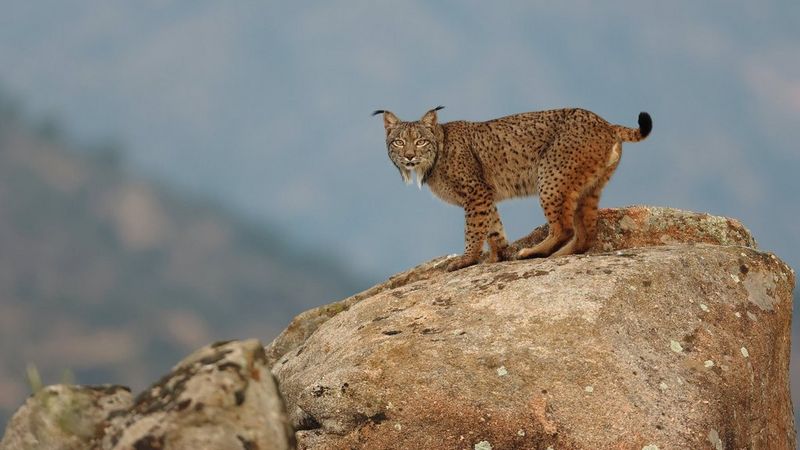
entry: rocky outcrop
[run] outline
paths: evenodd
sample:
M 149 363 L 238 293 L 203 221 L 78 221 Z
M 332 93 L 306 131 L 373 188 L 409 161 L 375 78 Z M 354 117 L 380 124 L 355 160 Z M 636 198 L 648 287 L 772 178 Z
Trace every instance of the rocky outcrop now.
M 670 244 L 697 244 L 701 243 L 757 248 L 756 242 L 749 231 L 738 221 L 734 219 L 661 207 L 632 206 L 624 208 L 600 209 L 598 220 L 598 236 L 594 245 L 587 253 L 591 255 L 640 247 L 659 246 Z M 336 302 L 308 310 L 298 315 L 278 337 L 266 349 L 270 362 L 274 363 L 278 358 L 301 345 L 322 323 L 360 301 L 385 291 L 441 275 L 443 265 L 448 257 L 440 257 L 398 274 L 386 281 L 358 294 Z M 512 243 L 508 253 L 512 254 L 526 247 L 531 247 L 546 238 L 548 226 L 544 225 L 537 228 L 527 236 Z
M 352 297 L 302 313 L 265 350 L 257 340 L 225 342 L 205 347 L 181 361 L 170 373 L 134 400 L 123 387 L 50 386 L 32 396 L 13 418 L 0 445 L 0 450 L 23 449 L 160 450 L 199 449 L 271 450 L 276 449 L 494 449 L 794 449 L 795 433 L 788 383 L 793 271 L 775 256 L 758 250 L 749 232 L 735 220 L 662 208 L 635 207 L 601 211 L 599 240 L 587 255 L 477 265 L 453 273 L 443 270 L 447 258 L 437 258 Z M 513 244 L 513 249 L 531 245 L 545 236 L 545 227 Z
M 102 440 L 102 450 L 138 450 L 144 448 L 176 450 L 212 449 L 279 450 L 293 448 L 293 436 L 286 419 L 284 406 L 267 364 L 261 343 L 255 340 L 218 343 L 201 349 L 184 359 L 166 376 L 138 397 L 128 412 L 113 419 Z
M 295 428 L 300 449 L 455 449 L 622 449 L 719 448 L 794 449 L 795 433 L 788 387 L 789 333 L 794 273 L 773 255 L 756 250 L 751 234 L 735 220 L 673 210 L 636 207 L 602 212 L 600 237 L 589 255 L 479 265 L 449 274 L 441 268 L 444 259 L 433 260 L 354 297 L 301 314 L 267 350 Z M 526 245 L 544 236 L 541 229 L 514 245 Z
M 294 448 L 294 436 L 288 424 L 283 401 L 279 394 L 260 342 L 256 340 L 217 343 L 201 349 L 184 359 L 168 374 L 132 401 L 127 389 L 116 387 L 93 388 L 69 386 L 48 387 L 31 399 L 14 417 L 0 446 L 0 450 L 34 449 L 152 450 L 284 450 Z
M 127 388 L 120 386 L 87 386 L 53 385 L 44 388 L 30 397 L 12 418 L 0 443 L 0 450 L 85 450 L 93 445 L 101 435 L 103 425 L 114 415 L 125 411 L 132 405 L 132 396 Z

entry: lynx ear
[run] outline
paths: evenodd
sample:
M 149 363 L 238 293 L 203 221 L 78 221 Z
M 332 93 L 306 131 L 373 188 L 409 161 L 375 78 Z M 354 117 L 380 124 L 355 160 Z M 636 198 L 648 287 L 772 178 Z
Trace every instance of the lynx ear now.
M 384 125 L 388 133 L 390 129 L 395 127 L 400 121 L 392 112 L 385 110 L 375 110 L 372 115 L 374 116 L 379 114 L 383 114 Z
M 424 116 L 420 120 L 422 124 L 428 127 L 433 128 L 437 123 L 437 116 L 436 111 L 440 110 L 444 108 L 444 106 L 437 106 L 437 107 L 426 112 Z

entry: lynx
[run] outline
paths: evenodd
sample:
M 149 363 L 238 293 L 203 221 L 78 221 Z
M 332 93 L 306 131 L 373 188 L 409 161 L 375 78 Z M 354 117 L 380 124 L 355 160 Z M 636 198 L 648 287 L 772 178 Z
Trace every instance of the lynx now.
M 637 129 L 611 124 L 592 112 L 581 109 L 562 109 L 518 114 L 483 122 L 457 121 L 439 124 L 436 112 L 444 107 L 439 106 L 426 112 L 419 121 L 403 122 L 391 111 L 377 110 L 372 115 L 382 114 L 389 157 L 406 183 L 411 183 L 413 174 L 418 185 L 427 184 L 435 195 L 444 201 L 462 207 L 465 212 L 465 250 L 463 255 L 450 261 L 446 270 L 456 270 L 476 264 L 482 253 L 484 242 L 488 241 L 490 263 L 508 259 L 508 243 L 495 203 L 509 198 L 538 195 L 549 226 L 548 236 L 535 246 L 517 252 L 516 258 L 558 256 L 585 252 L 594 242 L 597 232 L 597 211 L 601 191 L 619 164 L 623 142 L 637 142 L 647 137 L 652 128 L 652 120 L 647 112 L 639 113 Z

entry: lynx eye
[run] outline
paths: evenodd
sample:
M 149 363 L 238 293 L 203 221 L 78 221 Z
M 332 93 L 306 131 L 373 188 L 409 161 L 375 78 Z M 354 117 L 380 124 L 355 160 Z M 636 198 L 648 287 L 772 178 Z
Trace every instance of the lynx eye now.
M 427 146 L 429 143 L 429 141 L 425 139 L 421 139 L 417 141 L 416 140 L 416 145 L 419 147 Z
M 405 145 L 405 142 L 401 139 L 396 139 L 392 141 L 392 145 L 397 147 L 401 147 Z

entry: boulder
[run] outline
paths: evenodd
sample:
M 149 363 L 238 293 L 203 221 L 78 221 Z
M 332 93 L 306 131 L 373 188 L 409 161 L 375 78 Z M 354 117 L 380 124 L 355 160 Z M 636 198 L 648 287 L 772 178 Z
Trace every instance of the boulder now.
M 795 449 L 795 432 L 788 386 L 793 271 L 773 255 L 758 251 L 748 231 L 735 220 L 660 208 L 634 207 L 601 212 L 599 241 L 587 255 L 477 265 L 450 274 L 442 269 L 445 258 L 433 260 L 353 297 L 301 314 L 267 349 L 301 449 L 602 449 L 742 448 Z M 530 245 L 546 233 L 541 228 L 514 245 Z
M 284 405 L 266 361 L 261 343 L 255 340 L 216 343 L 200 349 L 183 360 L 168 374 L 136 398 L 134 405 L 125 414 L 115 417 L 106 431 L 100 448 L 104 450 L 140 450 L 144 449 L 183 450 L 282 450 L 294 448 L 294 438 L 286 418 Z
M 594 244 L 586 254 L 595 254 L 632 248 L 665 245 L 671 243 L 729 245 L 757 248 L 756 242 L 749 231 L 736 219 L 661 207 L 631 206 L 623 208 L 600 209 L 598 216 L 598 235 Z M 305 311 L 297 316 L 280 335 L 267 346 L 266 351 L 270 363 L 274 364 L 278 358 L 301 345 L 322 323 L 360 301 L 384 291 L 440 275 L 442 267 L 449 257 L 440 257 L 393 276 L 385 282 L 345 299 Z M 544 225 L 535 229 L 527 236 L 512 243 L 506 253 L 514 254 L 523 248 L 532 246 L 546 238 L 548 226 Z
M 0 444 L 0 450 L 85 450 L 92 447 L 102 435 L 103 426 L 112 416 L 128 409 L 132 403 L 132 397 L 129 390 L 122 386 L 78 386 L 61 384 L 45 387 L 30 397 L 22 407 L 16 412 L 7 426 L 4 436 Z
M 170 373 L 133 400 L 127 388 L 116 386 L 91 387 L 60 385 L 46 387 L 30 398 L 12 419 L 0 444 L 0 450 L 281 450 L 295 449 L 293 432 L 289 426 L 283 402 L 266 361 L 262 344 L 255 340 L 216 343 L 198 350 L 177 364 Z

